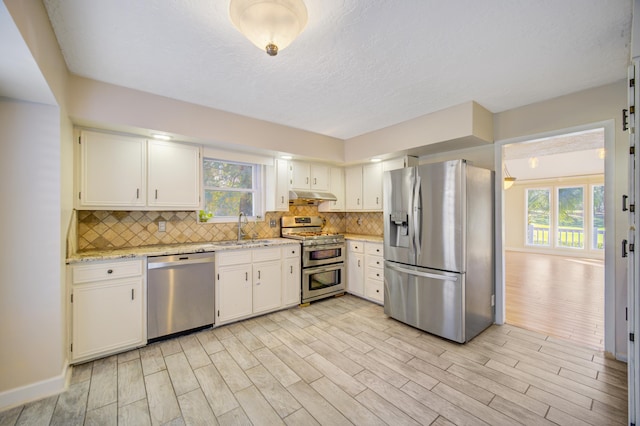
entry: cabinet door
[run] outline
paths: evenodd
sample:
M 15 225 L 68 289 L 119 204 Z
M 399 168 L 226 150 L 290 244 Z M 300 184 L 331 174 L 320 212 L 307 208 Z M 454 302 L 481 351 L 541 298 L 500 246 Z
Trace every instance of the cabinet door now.
M 253 277 L 254 281 L 253 290 L 253 313 L 259 313 L 276 309 L 282 305 L 282 285 L 281 260 L 275 261 L 263 262 L 254 264 L 253 269 Z
M 292 161 L 290 164 L 290 187 L 293 189 L 297 189 L 306 190 L 310 189 L 311 182 L 310 179 L 310 164 L 296 161 Z
M 360 296 L 364 296 L 364 254 L 350 251 L 347 254 L 347 291 Z
M 123 279 L 103 281 L 95 284 L 73 285 L 72 322 L 72 361 L 77 361 L 90 358 L 124 349 L 142 345 L 146 342 L 144 327 L 144 318 L 143 277 L 135 277 Z
M 362 210 L 362 187 L 363 183 L 362 166 L 353 166 L 345 169 L 345 195 L 346 209 L 347 211 L 356 210 Z
M 199 188 L 200 152 L 197 146 L 172 142 L 158 141 L 149 141 L 148 150 L 148 206 L 159 207 L 194 209 L 199 208 Z
M 345 211 L 345 187 L 344 168 L 332 167 L 330 170 L 330 182 L 329 191 L 336 196 L 337 200 L 335 201 L 326 201 L 319 204 L 318 211 L 322 212 L 333 211 Z
M 330 183 L 330 169 L 328 166 L 316 164 L 310 164 L 310 185 L 311 189 L 319 191 L 329 191 Z
M 276 159 L 275 182 L 275 211 L 289 211 L 289 199 L 288 162 L 285 160 Z
M 146 156 L 146 143 L 145 139 L 86 131 L 82 131 L 80 138 L 80 183 L 79 206 L 84 207 L 108 207 L 117 208 L 141 206 L 146 205 L 146 172 L 145 168 Z
M 285 259 L 283 263 L 283 305 L 286 306 L 300 304 L 301 300 L 301 274 L 300 257 Z
M 237 264 L 239 265 L 222 266 L 218 267 L 216 287 L 216 323 L 222 323 L 233 320 L 243 318 L 252 314 L 253 310 L 252 301 L 252 273 L 251 266 L 247 264 Z
M 368 210 L 382 210 L 382 163 L 376 163 L 363 166 L 363 180 L 362 184 L 363 192 L 363 209 Z

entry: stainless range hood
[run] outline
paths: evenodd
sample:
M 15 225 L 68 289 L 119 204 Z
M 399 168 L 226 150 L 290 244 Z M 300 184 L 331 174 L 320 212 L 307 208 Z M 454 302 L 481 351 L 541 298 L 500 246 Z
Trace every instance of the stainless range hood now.
M 337 199 L 333 194 L 326 192 L 309 191 L 293 190 L 289 190 L 289 204 L 294 205 L 316 205 L 320 202 L 325 201 L 336 201 Z

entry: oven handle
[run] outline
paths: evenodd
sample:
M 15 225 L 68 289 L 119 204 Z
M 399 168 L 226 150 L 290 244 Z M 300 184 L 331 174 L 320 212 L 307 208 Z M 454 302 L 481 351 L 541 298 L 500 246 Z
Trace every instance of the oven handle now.
M 304 268 L 303 271 L 305 274 L 316 273 L 330 272 L 331 271 L 344 268 L 344 263 L 339 263 L 341 264 L 335 264 L 326 266 L 316 267 L 312 267 Z
M 344 244 L 336 243 L 338 244 L 317 245 L 307 246 L 303 246 L 303 251 L 306 252 L 315 251 L 319 250 L 334 249 L 338 248 L 340 249 L 344 249 L 345 245 Z

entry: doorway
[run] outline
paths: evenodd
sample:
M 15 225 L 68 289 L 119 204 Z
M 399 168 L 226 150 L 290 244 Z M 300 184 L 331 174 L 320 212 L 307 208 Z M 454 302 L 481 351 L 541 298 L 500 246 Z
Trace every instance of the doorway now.
M 601 127 L 582 131 L 559 134 L 549 137 L 524 140 L 502 146 L 502 162 L 505 176 L 509 176 L 512 186 L 502 193 L 504 236 L 503 256 L 504 272 L 505 322 L 519 327 L 593 348 L 604 350 L 605 298 L 605 277 L 604 268 L 606 227 L 604 214 L 605 198 L 605 129 Z

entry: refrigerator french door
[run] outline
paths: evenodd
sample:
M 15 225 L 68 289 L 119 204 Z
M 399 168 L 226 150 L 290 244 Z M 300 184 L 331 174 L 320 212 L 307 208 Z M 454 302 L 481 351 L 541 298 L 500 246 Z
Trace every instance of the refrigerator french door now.
M 433 334 L 462 343 L 471 339 L 493 322 L 494 292 L 494 258 L 493 171 L 468 165 L 465 160 L 455 160 L 384 172 L 384 205 L 385 313 L 394 318 Z M 429 275 L 411 274 L 408 270 L 421 271 Z M 452 286 L 454 275 L 458 284 Z

